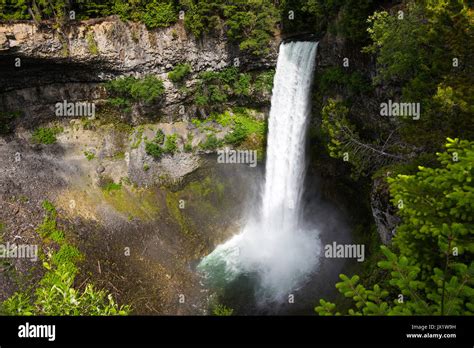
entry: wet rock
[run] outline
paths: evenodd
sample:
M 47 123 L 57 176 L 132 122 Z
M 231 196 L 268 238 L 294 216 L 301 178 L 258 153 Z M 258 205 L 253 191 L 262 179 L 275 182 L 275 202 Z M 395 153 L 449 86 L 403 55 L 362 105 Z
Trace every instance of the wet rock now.
M 381 239 L 382 243 L 387 244 L 389 243 L 395 234 L 396 228 L 400 222 L 400 218 L 396 214 L 396 210 L 390 202 L 390 197 L 388 187 L 388 185 L 382 177 L 374 180 L 371 196 L 371 206 L 372 212 L 377 229 Z

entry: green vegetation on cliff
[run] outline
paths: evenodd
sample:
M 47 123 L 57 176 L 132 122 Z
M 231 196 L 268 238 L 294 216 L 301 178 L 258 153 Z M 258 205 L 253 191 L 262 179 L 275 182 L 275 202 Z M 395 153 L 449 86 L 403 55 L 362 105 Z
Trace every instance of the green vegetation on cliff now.
M 57 138 L 55 137 L 62 132 L 63 132 L 63 128 L 58 126 L 53 126 L 55 127 L 40 127 L 35 129 L 32 134 L 32 138 L 33 142 L 38 143 L 44 144 L 48 145 L 56 143 Z
M 168 73 L 168 76 L 171 81 L 176 83 L 177 82 L 182 81 L 191 71 L 191 66 L 188 64 L 179 64 L 173 68 L 173 70 Z
M 110 101 L 113 106 L 124 106 L 129 107 L 131 103 L 143 103 L 148 104 L 157 103 L 162 95 L 164 94 L 165 90 L 162 80 L 152 75 L 148 75 L 140 79 L 131 76 L 127 77 L 118 78 L 107 83 L 106 88 L 108 92 L 112 97 Z
M 321 111 L 323 120 L 322 129 L 332 155 L 341 159 L 345 153 L 348 160 L 357 173 L 370 174 L 388 164 L 404 163 L 424 158 L 432 163 L 433 157 L 428 155 L 441 149 L 446 137 L 472 139 L 474 135 L 472 119 L 474 101 L 473 96 L 474 76 L 472 67 L 474 38 L 473 13 L 463 1 L 408 1 L 395 10 L 375 12 L 369 19 L 367 31 L 372 42 L 363 49 L 363 56 L 373 55 L 377 63 L 376 75 L 371 79 L 377 91 L 365 83 L 367 77 L 354 75 L 359 73 L 350 68 L 335 66 L 324 70 L 318 80 L 318 87 L 322 88 L 324 95 L 334 97 L 323 101 Z M 419 117 L 381 117 L 381 102 L 413 103 L 420 106 Z M 369 71 L 360 70 L 368 77 Z
M 225 103 L 235 99 L 248 101 L 255 99 L 255 94 L 269 92 L 273 84 L 273 71 L 268 71 L 260 73 L 240 72 L 237 67 L 229 67 L 219 71 L 205 71 L 199 75 L 199 81 L 196 90 L 194 100 L 197 105 L 212 110 L 221 110 L 223 107 L 222 103 Z
M 402 220 L 390 247 L 383 246 L 382 251 L 386 259 L 377 263 L 378 267 L 388 272 L 387 278 L 370 289 L 360 284 L 360 277 L 356 275 L 351 277 L 340 275 L 341 281 L 335 286 L 343 296 L 353 300 L 353 306 L 347 314 L 355 315 L 474 315 L 474 242 L 474 223 L 472 213 L 474 205 L 474 142 L 447 139 L 446 151 L 437 155 L 441 168 L 429 168 L 421 167 L 415 175 L 399 175 L 389 180 L 393 204 L 399 207 L 398 213 Z M 315 311 L 322 315 L 342 314 L 336 305 L 321 299 Z
M 44 254 L 39 255 L 45 272 L 39 282 L 23 290 L 18 291 L 1 304 L 0 312 L 5 315 L 68 315 L 72 316 L 79 315 L 127 315 L 130 311 L 130 306 L 119 306 L 110 293 L 105 290 L 98 290 L 91 283 L 83 284 L 79 287 L 75 286 L 75 281 L 79 271 L 78 264 L 83 260 L 84 256 L 80 251 L 66 240 L 63 232 L 57 228 L 57 212 L 53 204 L 48 201 L 44 201 L 45 217 L 43 222 L 38 228 L 38 232 L 44 240 L 45 246 L 48 251 Z
M 274 34 L 279 17 L 277 9 L 273 1 L 267 0 L 248 1 L 244 0 L 215 0 L 211 1 L 203 0 L 181 0 L 177 1 L 163 0 L 148 1 L 144 0 L 129 1 L 123 0 L 113 0 L 74 2 L 67 0 L 36 0 L 29 2 L 22 0 L 0 0 L 0 20 L 34 19 L 38 21 L 45 19 L 54 19 L 59 26 L 64 25 L 71 19 L 72 11 L 75 19 L 84 19 L 117 15 L 123 20 L 128 20 L 143 23 L 150 29 L 170 26 L 180 20 L 184 20 L 186 29 L 197 37 L 224 30 L 229 40 L 238 44 L 241 50 L 256 55 L 266 54 L 270 50 L 268 45 Z

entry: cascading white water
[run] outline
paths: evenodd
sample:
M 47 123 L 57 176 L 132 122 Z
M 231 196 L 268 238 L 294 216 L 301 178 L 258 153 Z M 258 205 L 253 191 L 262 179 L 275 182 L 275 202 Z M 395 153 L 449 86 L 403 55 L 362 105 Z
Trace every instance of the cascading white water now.
M 311 108 L 310 95 L 317 48 L 317 42 L 296 41 L 281 44 L 274 81 L 269 124 L 265 181 L 260 210 L 246 225 L 242 232 L 225 243 L 220 245 L 209 255 L 202 260 L 198 267 L 210 278 L 218 278 L 227 282 L 232 280 L 238 275 L 244 273 L 254 273 L 258 274 L 262 292 L 265 298 L 271 300 L 281 300 L 298 287 L 317 265 L 320 248 L 316 231 L 306 231 L 299 220 L 301 199 L 305 170 L 305 136 Z

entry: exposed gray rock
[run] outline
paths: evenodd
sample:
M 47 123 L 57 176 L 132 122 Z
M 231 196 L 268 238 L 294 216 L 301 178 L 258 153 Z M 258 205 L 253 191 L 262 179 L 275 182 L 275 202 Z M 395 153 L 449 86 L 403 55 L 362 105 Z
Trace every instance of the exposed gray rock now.
M 63 100 L 101 102 L 104 97 L 104 91 L 98 83 L 123 75 L 131 75 L 139 77 L 145 74 L 153 74 L 164 80 L 166 89 L 158 110 L 140 110 L 134 113 L 134 122 L 142 111 L 148 112 L 165 121 L 172 121 L 190 117 L 196 110 L 191 107 L 186 109 L 184 114 L 179 112 L 179 108 L 190 98 L 168 79 L 167 74 L 175 65 L 186 62 L 192 66 L 192 72 L 186 83 L 187 88 L 195 86 L 197 74 L 206 70 L 217 70 L 231 65 L 237 57 L 243 69 L 264 69 L 275 66 L 277 55 L 277 39 L 273 42 L 268 56 L 258 58 L 244 54 L 234 45 L 228 42 L 222 33 L 197 39 L 187 33 L 182 22 L 166 28 L 149 30 L 141 23 L 124 22 L 114 15 L 107 18 L 73 22 L 64 28 L 64 32 L 45 26 L 39 28 L 32 22 L 22 22 L 4 23 L 0 25 L 0 58 L 6 69 L 0 76 L 0 106 L 6 109 L 13 109 L 21 104 L 25 115 L 24 121 L 54 118 L 54 104 Z M 21 58 L 21 67 L 14 67 L 15 58 Z
M 396 214 L 396 210 L 390 203 L 390 199 L 387 182 L 380 178 L 374 180 L 371 195 L 371 206 L 372 212 L 377 229 L 381 239 L 382 243 L 387 244 L 389 243 L 395 234 L 396 228 L 400 222 L 400 218 L 394 214 Z

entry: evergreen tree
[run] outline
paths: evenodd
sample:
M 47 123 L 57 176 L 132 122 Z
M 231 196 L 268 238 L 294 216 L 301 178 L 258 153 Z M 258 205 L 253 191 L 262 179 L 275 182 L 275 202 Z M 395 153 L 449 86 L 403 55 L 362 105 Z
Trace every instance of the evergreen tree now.
M 368 289 L 359 283 L 360 277 L 356 275 L 351 278 L 345 275 L 340 275 L 342 282 L 336 283 L 336 288 L 346 297 L 354 300 L 354 307 L 348 310 L 348 315 L 474 315 L 474 218 L 472 214 L 474 207 L 474 142 L 448 138 L 447 151 L 438 154 L 441 168 L 429 168 L 419 167 L 419 171 L 413 175 L 399 175 L 388 180 L 393 204 L 397 205 L 402 222 L 398 228 L 391 247 L 382 246 L 382 251 L 386 259 L 377 263 L 380 268 L 389 272 L 390 276 L 386 282 Z M 321 299 L 315 310 L 321 315 L 341 314 L 334 304 Z

